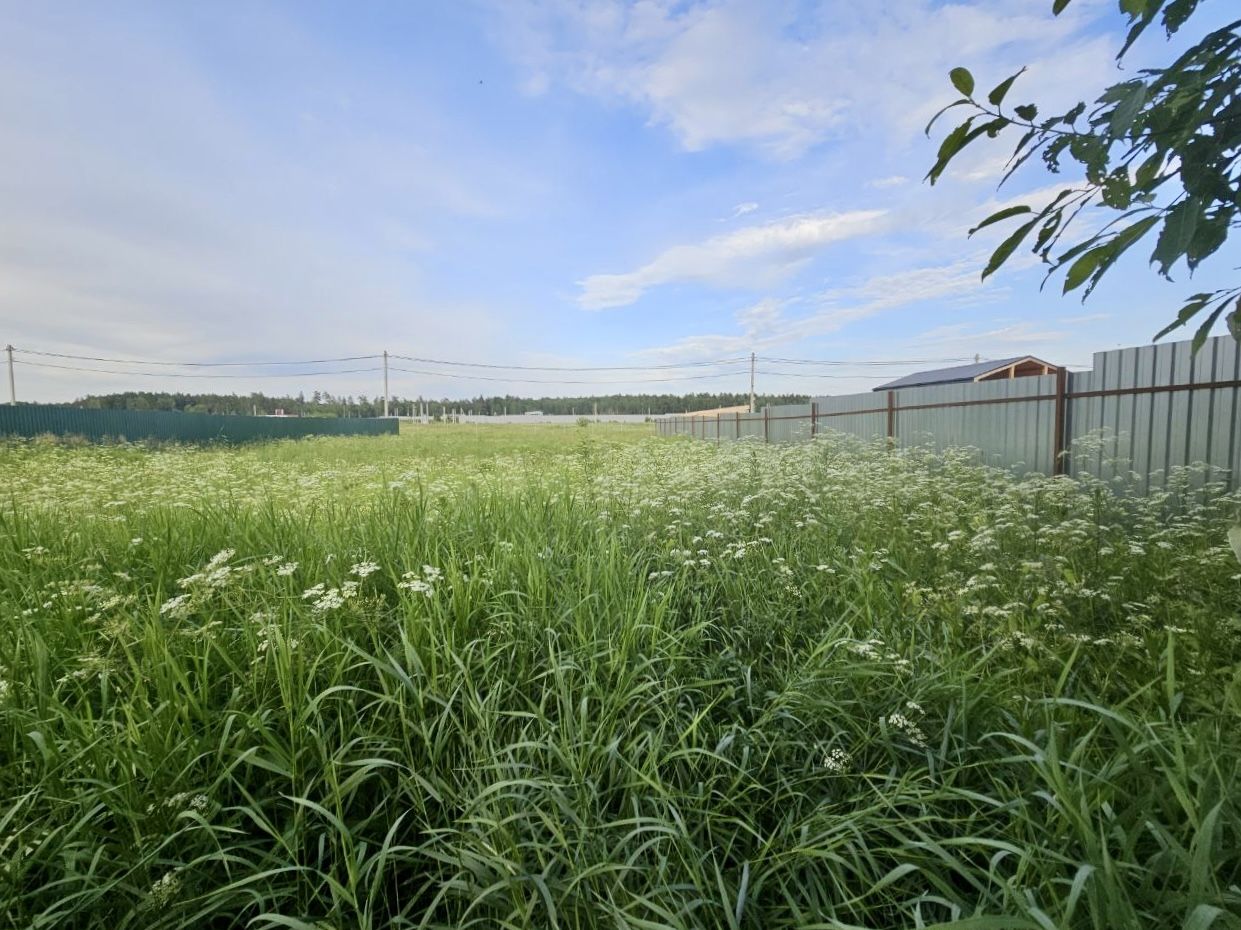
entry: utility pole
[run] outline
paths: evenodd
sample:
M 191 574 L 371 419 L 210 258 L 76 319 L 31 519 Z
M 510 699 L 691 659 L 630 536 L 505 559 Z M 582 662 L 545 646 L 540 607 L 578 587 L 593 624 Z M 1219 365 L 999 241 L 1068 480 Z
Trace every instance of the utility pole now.
M 388 361 L 388 353 L 386 348 L 383 353 L 383 370 L 384 386 L 383 409 L 383 415 L 386 419 L 389 415 L 389 384 Z
M 16 399 L 14 373 L 14 366 L 13 355 L 14 347 L 10 344 L 6 345 L 8 377 L 10 392 L 10 405 L 16 406 Z
M 749 412 L 752 413 L 756 412 L 755 393 L 755 376 L 756 354 L 752 351 L 750 362 L 750 389 Z

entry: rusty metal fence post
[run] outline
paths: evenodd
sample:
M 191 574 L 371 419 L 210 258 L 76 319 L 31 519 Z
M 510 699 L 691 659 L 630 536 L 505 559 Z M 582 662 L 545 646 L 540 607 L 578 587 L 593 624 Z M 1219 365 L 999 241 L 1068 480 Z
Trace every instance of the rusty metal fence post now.
M 1066 447 L 1067 443 L 1066 403 L 1067 387 L 1067 370 L 1061 366 L 1056 373 L 1056 379 L 1053 434 L 1053 452 L 1052 475 L 1066 475 L 1067 467 Z

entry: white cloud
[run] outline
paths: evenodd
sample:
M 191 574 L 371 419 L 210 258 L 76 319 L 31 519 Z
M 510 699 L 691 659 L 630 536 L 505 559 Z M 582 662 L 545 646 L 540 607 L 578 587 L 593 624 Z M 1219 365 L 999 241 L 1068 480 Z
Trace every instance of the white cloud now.
M 627 305 L 636 301 L 650 288 L 676 282 L 694 281 L 719 286 L 751 288 L 773 283 L 784 277 L 802 261 L 831 243 L 875 233 L 883 228 L 887 213 L 881 210 L 865 210 L 844 213 L 824 212 L 797 215 L 768 223 L 746 227 L 693 244 L 683 244 L 668 248 L 647 264 L 631 272 L 593 275 L 581 282 L 580 306 L 593 310 Z
M 583 4 L 569 0 L 493 0 L 497 39 L 517 62 L 526 91 L 541 93 L 558 83 L 589 95 L 626 101 L 646 111 L 652 124 L 667 127 L 686 151 L 698 151 L 717 144 L 747 144 L 776 159 L 795 159 L 839 130 L 876 126 L 907 143 L 951 93 L 946 72 L 960 63 L 974 67 L 980 83 L 997 83 L 1021 64 L 1033 65 L 1020 90 L 1038 88 L 1042 99 L 1058 102 L 1107 72 L 1115 39 L 1101 40 L 1088 56 L 1074 34 L 1100 10 L 1098 3 L 1076 3 L 1058 18 L 1030 0 L 941 4 L 926 0 L 862 4 L 781 0 L 727 0 L 683 3 L 670 0 L 606 1 Z
M 998 289 L 979 280 L 980 254 L 972 255 L 947 265 L 930 265 L 888 274 L 874 275 L 855 285 L 829 290 L 802 301 L 767 299 L 736 313 L 736 332 L 697 335 L 683 338 L 669 345 L 653 347 L 638 353 L 639 357 L 661 360 L 680 360 L 708 358 L 751 350 L 762 351 L 805 342 L 844 329 L 851 324 L 891 310 L 935 300 L 964 303 L 999 294 Z M 799 307 L 810 307 L 809 312 L 797 314 L 789 312 Z
M 908 184 L 911 180 L 907 177 L 902 175 L 893 175 L 869 181 L 867 186 L 878 189 L 883 189 L 901 186 Z
M 731 218 L 735 219 L 753 212 L 759 208 L 759 204 L 755 202 L 744 202 L 736 205 L 732 211 Z

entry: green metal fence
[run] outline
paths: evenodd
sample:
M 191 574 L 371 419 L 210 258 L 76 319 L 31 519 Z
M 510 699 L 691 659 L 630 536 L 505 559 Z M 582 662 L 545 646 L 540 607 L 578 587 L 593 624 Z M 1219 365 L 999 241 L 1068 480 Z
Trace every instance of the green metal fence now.
M 395 435 L 398 431 L 397 419 L 293 417 L 267 417 L 184 413 L 165 411 L 99 410 L 61 406 L 0 406 L 0 435 L 31 437 L 43 434 L 74 435 L 97 441 L 107 439 L 132 441 L 146 439 L 188 442 L 226 441 L 238 442 L 317 435 Z

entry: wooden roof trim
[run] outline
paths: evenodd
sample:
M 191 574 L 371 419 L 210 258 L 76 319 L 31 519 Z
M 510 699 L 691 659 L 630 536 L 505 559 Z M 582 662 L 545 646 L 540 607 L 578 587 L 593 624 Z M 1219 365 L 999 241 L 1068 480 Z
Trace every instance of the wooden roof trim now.
M 977 383 L 1002 371 L 1015 370 L 1019 366 L 1031 362 L 1044 367 L 1048 374 L 1054 374 L 1060 367 L 1034 356 L 1028 355 L 978 374 L 972 380 Z

